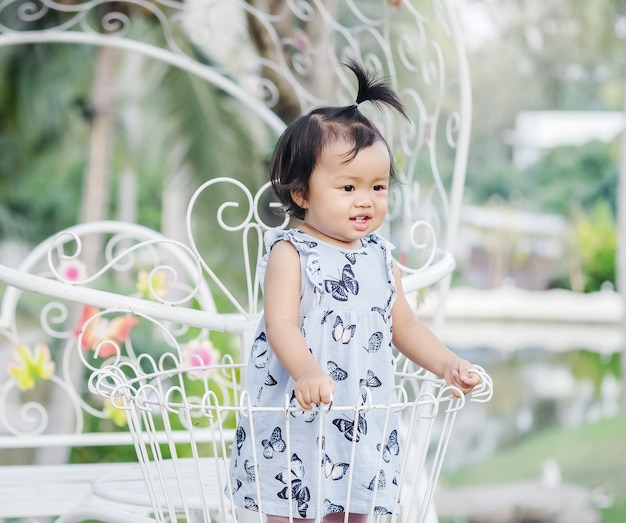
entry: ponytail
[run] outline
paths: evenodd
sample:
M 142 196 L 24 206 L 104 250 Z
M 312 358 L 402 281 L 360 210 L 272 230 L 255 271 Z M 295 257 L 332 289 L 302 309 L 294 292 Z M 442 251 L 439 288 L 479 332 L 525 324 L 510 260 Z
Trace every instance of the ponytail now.
M 348 60 L 343 65 L 352 71 L 356 76 L 358 83 L 358 87 L 357 96 L 355 102 L 351 107 L 357 107 L 361 102 L 369 101 L 379 107 L 383 105 L 391 106 L 408 119 L 406 112 L 400 100 L 395 92 L 386 81 L 375 76 L 364 70 L 360 64 L 353 60 Z

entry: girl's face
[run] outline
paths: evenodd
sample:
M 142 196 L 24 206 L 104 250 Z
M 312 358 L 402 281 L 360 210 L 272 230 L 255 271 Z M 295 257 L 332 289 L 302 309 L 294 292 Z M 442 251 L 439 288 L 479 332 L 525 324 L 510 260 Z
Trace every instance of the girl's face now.
M 340 141 L 325 148 L 317 165 L 310 176 L 308 196 L 304 198 L 301 193 L 293 193 L 292 198 L 305 212 L 303 229 L 322 240 L 343 247 L 352 249 L 361 247 L 361 238 L 376 230 L 382 223 L 388 210 L 388 191 L 390 171 L 390 158 L 385 144 L 379 141 L 361 151 L 349 162 L 345 162 L 346 155 L 352 147 Z

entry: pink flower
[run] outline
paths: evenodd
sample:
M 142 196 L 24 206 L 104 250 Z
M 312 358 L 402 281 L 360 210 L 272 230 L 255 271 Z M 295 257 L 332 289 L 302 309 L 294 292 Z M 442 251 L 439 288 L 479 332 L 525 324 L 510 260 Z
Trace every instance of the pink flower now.
M 200 379 L 208 372 L 214 372 L 214 369 L 209 369 L 208 367 L 218 364 L 220 357 L 220 353 L 212 344 L 210 340 L 206 339 L 204 340 L 194 340 L 185 345 L 182 349 L 183 366 L 188 369 L 187 374 L 191 379 Z
M 57 270 L 61 278 L 65 281 L 73 282 L 77 282 L 82 280 L 86 278 L 87 272 L 85 264 L 79 260 L 64 260 L 59 266 Z
M 301 52 L 305 52 L 310 46 L 308 35 L 304 32 L 297 29 L 294 33 L 294 39 L 296 48 Z

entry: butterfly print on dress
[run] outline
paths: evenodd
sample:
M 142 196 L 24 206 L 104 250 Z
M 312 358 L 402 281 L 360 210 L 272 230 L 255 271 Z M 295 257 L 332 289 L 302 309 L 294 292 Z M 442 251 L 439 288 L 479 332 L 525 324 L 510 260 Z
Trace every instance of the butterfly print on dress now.
M 334 323 L 332 333 L 332 337 L 334 341 L 339 342 L 343 344 L 348 344 L 354 335 L 356 330 L 356 325 L 352 324 L 344 326 L 343 319 L 339 316 L 337 316 Z
M 386 309 L 379 307 L 375 306 L 371 308 L 371 312 L 375 312 L 379 313 L 384 322 L 387 323 L 390 316 Z
M 326 478 L 330 478 L 335 481 L 341 480 L 345 475 L 350 465 L 347 463 L 334 463 L 327 454 L 324 454 L 322 461 L 322 467 Z
M 238 479 L 236 479 L 234 484 L 231 489 L 231 493 L 234 494 L 242 487 L 242 482 Z
M 345 508 L 341 505 L 334 504 L 328 499 L 324 499 L 324 515 L 326 515 L 345 512 Z
M 249 497 L 245 497 L 245 505 L 244 505 L 246 509 L 256 512 L 259 512 L 259 508 L 256 502 L 253 498 Z
M 238 426 L 236 430 L 236 442 L 237 454 L 240 455 L 240 452 L 244 442 L 246 438 L 246 434 L 244 429 L 240 426 Z
M 313 241 L 305 240 L 294 236 L 293 239 L 294 242 L 300 244 L 304 245 L 309 248 L 314 248 L 318 246 L 317 242 Z
M 348 292 L 357 295 L 359 291 L 359 285 L 349 264 L 346 264 L 343 268 L 341 274 L 341 279 L 337 280 L 333 279 L 324 279 L 324 287 L 326 292 L 330 292 L 333 298 L 339 301 L 344 302 L 348 300 Z
M 387 298 L 386 305 L 387 309 L 390 309 L 394 298 L 396 294 L 395 290 L 391 282 L 392 281 L 388 281 L 388 285 Z
M 258 405 L 261 402 L 261 398 L 265 389 L 265 387 L 271 387 L 277 385 L 277 380 L 270 374 L 268 374 L 265 379 L 264 382 L 264 387 L 260 387 L 257 394 L 256 401 Z
M 348 378 L 348 372 L 342 369 L 333 361 L 328 361 L 327 366 L 328 372 L 331 378 L 336 381 L 342 381 Z
M 304 467 L 300 458 L 294 453 L 291 458 L 288 473 L 279 473 L 275 478 L 286 486 L 276 494 L 281 499 L 297 501 L 297 509 L 301 517 L 305 519 L 308 508 L 308 503 L 310 500 L 310 493 L 308 487 L 303 485 L 303 479 L 305 474 Z M 289 489 L 289 483 L 291 480 L 291 493 Z
M 367 370 L 367 379 L 359 379 L 359 387 L 361 391 L 362 404 L 365 405 L 367 402 L 367 397 L 369 393 L 368 389 L 380 387 L 382 383 L 378 377 L 370 370 Z
M 382 448 L 382 457 L 385 462 L 389 463 L 391 459 L 391 455 L 397 456 L 399 454 L 400 448 L 398 441 L 398 437 L 397 430 L 394 429 L 391 433 L 386 444 Z M 381 445 L 380 442 L 377 446 L 377 449 L 380 453 L 381 449 Z
M 364 415 L 358 413 L 358 419 L 355 431 L 355 422 L 352 420 L 341 418 L 334 419 L 332 423 L 336 426 L 339 431 L 343 433 L 345 438 L 349 441 L 354 441 L 358 442 L 360 439 L 360 434 L 367 435 L 367 423 Z
M 382 332 L 376 330 L 370 337 L 368 341 L 368 347 L 363 347 L 366 351 L 371 353 L 376 352 L 380 350 L 382 344 L 383 336 Z
M 386 488 L 386 482 L 384 470 L 379 470 L 378 474 L 370 481 L 369 485 L 365 485 L 367 489 L 373 491 L 376 489 L 381 490 Z
M 324 311 L 323 316 L 321 322 L 322 325 L 325 324 L 328 318 L 334 311 L 329 309 L 328 309 Z
M 272 459 L 274 456 L 274 452 L 284 452 L 286 448 L 286 444 L 282 437 L 282 435 L 280 427 L 275 427 L 269 439 L 263 439 L 261 443 L 264 449 L 263 452 L 263 456 L 267 459 Z
M 342 251 L 347 260 L 351 263 L 349 264 L 355 265 L 357 260 L 357 257 L 361 255 L 367 255 L 367 252 L 344 252 Z
M 318 260 L 311 260 L 306 267 L 307 272 L 311 274 L 312 276 L 321 271 L 320 265 Z
M 258 337 L 254 341 L 251 351 L 251 355 L 253 359 L 255 367 L 260 369 L 266 367 L 269 359 L 269 346 L 267 342 L 267 338 L 265 332 L 261 332 Z
M 246 476 L 248 481 L 253 483 L 256 479 L 256 469 L 253 463 L 252 464 L 249 460 L 245 460 L 244 465 L 244 469 L 246 472 Z
M 360 388 L 365 386 L 369 388 L 376 388 L 381 386 L 382 384 L 378 377 L 371 370 L 367 370 L 367 379 L 361 379 L 359 384 Z
M 299 417 L 303 417 L 306 423 L 310 423 L 314 421 L 317 417 L 318 411 L 314 409 L 310 410 L 303 410 L 300 406 L 296 398 L 294 390 L 292 392 L 289 405 L 290 411 L 290 415 L 295 418 Z

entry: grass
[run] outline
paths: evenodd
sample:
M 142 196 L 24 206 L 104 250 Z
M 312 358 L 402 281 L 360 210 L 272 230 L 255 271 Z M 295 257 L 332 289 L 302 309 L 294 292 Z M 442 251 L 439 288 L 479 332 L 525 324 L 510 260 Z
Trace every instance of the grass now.
M 612 507 L 601 510 L 602 523 L 626 523 L 626 414 L 595 423 L 573 428 L 549 430 L 528 439 L 513 447 L 501 451 L 483 462 L 467 465 L 456 471 L 441 477 L 441 485 L 449 487 L 468 485 L 481 485 L 538 479 L 544 460 L 554 459 L 559 465 L 563 482 L 578 484 L 591 490 L 601 487 L 615 496 L 615 502 Z

